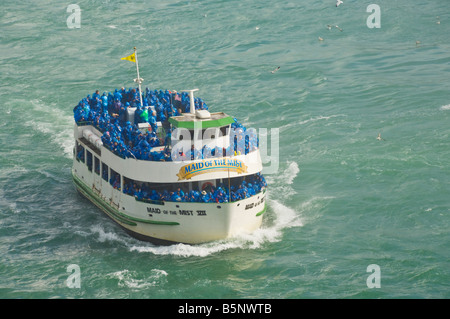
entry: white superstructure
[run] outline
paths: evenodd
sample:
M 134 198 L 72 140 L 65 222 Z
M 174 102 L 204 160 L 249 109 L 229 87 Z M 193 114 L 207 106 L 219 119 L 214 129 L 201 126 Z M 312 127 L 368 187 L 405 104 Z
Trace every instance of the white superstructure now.
M 75 146 L 72 172 L 74 183 L 78 191 L 92 202 L 128 232 L 137 238 L 160 243 L 183 243 L 196 244 L 231 237 L 239 234 L 252 232 L 260 227 L 266 206 L 266 185 L 261 174 L 262 164 L 258 147 L 237 151 L 233 142 L 246 136 L 241 130 L 241 135 L 234 134 L 233 124 L 236 120 L 224 113 L 211 113 L 206 110 L 195 110 L 193 91 L 190 90 L 190 111 L 176 116 L 169 117 L 165 123 L 157 123 L 158 131 L 163 129 L 172 133 L 170 144 L 156 146 L 151 149 L 152 154 L 172 154 L 160 160 L 149 160 L 139 159 L 130 151 L 128 156 L 121 156 L 101 141 L 106 135 L 93 121 L 77 121 L 74 127 Z M 146 124 L 133 123 L 143 131 L 152 129 Z M 206 149 L 215 149 L 215 154 L 206 153 Z M 127 113 L 136 111 L 130 107 Z M 149 111 L 153 110 L 152 106 L 148 106 Z M 176 195 L 184 192 L 184 196 Z M 190 198 L 187 194 L 193 194 Z

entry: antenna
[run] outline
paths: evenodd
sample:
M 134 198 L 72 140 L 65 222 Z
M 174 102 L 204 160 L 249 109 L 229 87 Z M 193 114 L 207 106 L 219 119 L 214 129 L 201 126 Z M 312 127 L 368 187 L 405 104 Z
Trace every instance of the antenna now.
M 194 96 L 194 92 L 200 90 L 198 89 L 192 89 L 190 90 L 182 90 L 182 92 L 189 92 L 190 100 L 190 112 L 191 114 L 195 114 L 195 107 Z

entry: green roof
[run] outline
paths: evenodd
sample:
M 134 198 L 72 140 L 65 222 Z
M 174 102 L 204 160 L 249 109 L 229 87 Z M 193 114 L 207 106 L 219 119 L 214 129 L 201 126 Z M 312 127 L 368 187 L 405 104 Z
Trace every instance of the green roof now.
M 201 128 L 203 129 L 215 127 L 221 127 L 226 126 L 234 122 L 234 119 L 230 116 L 229 116 L 224 113 L 211 113 L 211 119 L 202 119 L 196 118 L 192 116 L 186 115 L 169 117 L 168 121 L 174 126 L 180 128 L 185 128 L 190 130 L 194 130 L 195 123 L 201 122 Z

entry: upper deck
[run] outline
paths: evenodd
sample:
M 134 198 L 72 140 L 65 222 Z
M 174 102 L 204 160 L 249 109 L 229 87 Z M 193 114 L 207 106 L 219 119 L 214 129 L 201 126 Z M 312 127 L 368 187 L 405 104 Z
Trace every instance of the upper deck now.
M 114 95 L 103 93 L 101 98 L 97 90 L 93 95 L 82 99 L 74 109 L 74 117 L 78 128 L 75 138 L 85 135 L 83 126 L 89 125 L 95 128 L 94 132 L 93 143 L 102 145 L 120 158 L 125 159 L 129 158 L 147 161 L 184 161 L 238 156 L 247 154 L 258 150 L 258 140 L 255 130 L 248 130 L 234 118 L 222 112 L 210 113 L 206 104 L 202 99 L 193 97 L 193 91 L 180 93 L 168 91 L 147 90 L 143 96 L 144 106 L 140 105 L 138 92 L 134 89 L 125 90 L 123 87 L 121 91 L 115 90 Z

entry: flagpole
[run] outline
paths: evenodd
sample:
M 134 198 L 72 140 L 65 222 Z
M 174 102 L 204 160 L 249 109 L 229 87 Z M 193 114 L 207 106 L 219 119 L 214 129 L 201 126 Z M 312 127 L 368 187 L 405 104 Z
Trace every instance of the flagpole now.
M 133 80 L 138 83 L 139 87 L 139 94 L 141 107 L 143 106 L 142 95 L 141 84 L 143 81 L 144 80 L 140 78 L 138 64 L 137 51 L 135 46 L 134 49 L 134 53 L 136 62 L 137 74 L 137 79 Z

